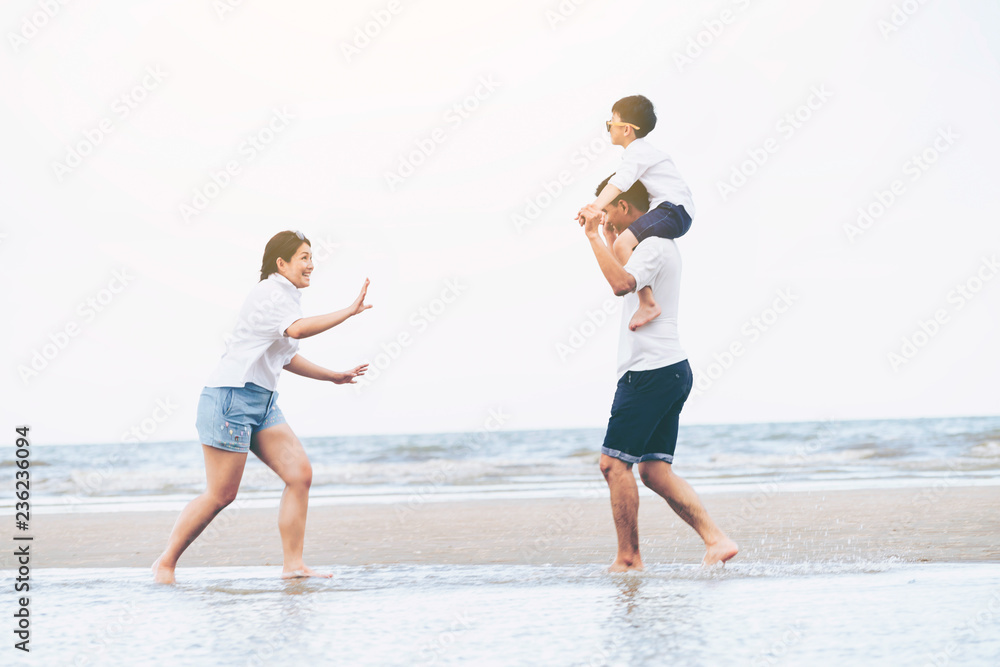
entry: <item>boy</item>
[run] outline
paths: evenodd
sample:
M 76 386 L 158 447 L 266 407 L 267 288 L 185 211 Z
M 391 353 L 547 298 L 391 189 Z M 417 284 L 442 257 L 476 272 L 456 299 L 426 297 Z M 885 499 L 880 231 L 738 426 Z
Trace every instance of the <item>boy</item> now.
M 650 210 L 634 222 L 620 234 L 614 244 L 614 253 L 622 265 L 626 263 L 639 242 L 654 235 L 674 240 L 686 233 L 690 227 L 694 208 L 690 192 L 669 155 L 646 143 L 644 137 L 655 127 L 656 119 L 652 103 L 644 96 L 636 95 L 620 99 L 612 107 L 612 120 L 605 122 L 613 144 L 625 147 L 621 164 L 592 205 L 601 210 L 639 180 L 650 194 Z M 651 289 L 646 287 L 639 291 L 639 308 L 630 321 L 629 329 L 634 331 L 660 315 L 660 308 L 653 298 Z

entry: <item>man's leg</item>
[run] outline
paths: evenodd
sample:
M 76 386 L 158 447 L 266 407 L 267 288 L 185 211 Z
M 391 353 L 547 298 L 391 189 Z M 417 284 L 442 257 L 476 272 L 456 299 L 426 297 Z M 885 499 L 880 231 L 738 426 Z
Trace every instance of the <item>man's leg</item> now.
M 644 484 L 666 500 L 672 509 L 699 534 L 706 546 L 706 552 L 702 564 L 708 566 L 726 562 L 737 554 L 738 547 L 715 523 L 708 514 L 695 491 L 684 479 L 673 473 L 671 464 L 658 460 L 649 460 L 638 464 L 640 476 Z
M 600 460 L 600 468 L 609 486 L 611 497 L 611 503 L 618 541 L 618 551 L 617 556 L 609 571 L 618 572 L 643 569 L 639 550 L 637 521 L 639 501 L 638 491 L 631 464 L 615 458 L 602 454 Z

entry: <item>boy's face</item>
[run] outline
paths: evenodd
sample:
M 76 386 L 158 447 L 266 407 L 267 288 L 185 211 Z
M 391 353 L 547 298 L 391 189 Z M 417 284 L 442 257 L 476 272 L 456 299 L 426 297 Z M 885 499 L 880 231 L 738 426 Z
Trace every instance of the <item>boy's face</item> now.
M 625 131 L 632 129 L 627 126 L 621 125 L 612 125 L 609 131 L 611 139 L 612 145 L 622 145 L 626 136 Z M 612 112 L 612 121 L 618 123 L 622 122 L 620 115 L 616 112 Z

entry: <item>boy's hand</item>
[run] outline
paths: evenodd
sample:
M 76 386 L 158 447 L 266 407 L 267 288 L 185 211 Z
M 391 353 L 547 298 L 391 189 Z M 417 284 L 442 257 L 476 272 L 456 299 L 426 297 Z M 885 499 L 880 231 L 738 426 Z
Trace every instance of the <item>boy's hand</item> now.
M 365 298 L 370 281 L 367 277 L 365 282 L 358 297 L 350 307 L 349 310 L 351 316 L 357 315 L 362 312 L 372 307 L 372 305 L 367 305 L 363 303 Z

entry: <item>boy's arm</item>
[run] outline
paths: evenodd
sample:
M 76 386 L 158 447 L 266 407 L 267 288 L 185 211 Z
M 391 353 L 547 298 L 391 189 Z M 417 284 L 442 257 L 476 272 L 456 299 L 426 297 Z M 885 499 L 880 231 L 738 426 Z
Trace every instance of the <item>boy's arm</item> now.
M 622 194 L 621 190 L 608 182 L 592 205 L 599 210 L 603 210 L 607 206 L 616 198 Z
M 613 201 L 617 197 L 623 192 L 609 183 L 602 190 L 595 201 L 590 205 L 601 211 Z M 578 214 L 577 220 L 582 224 L 584 219 L 583 207 Z

